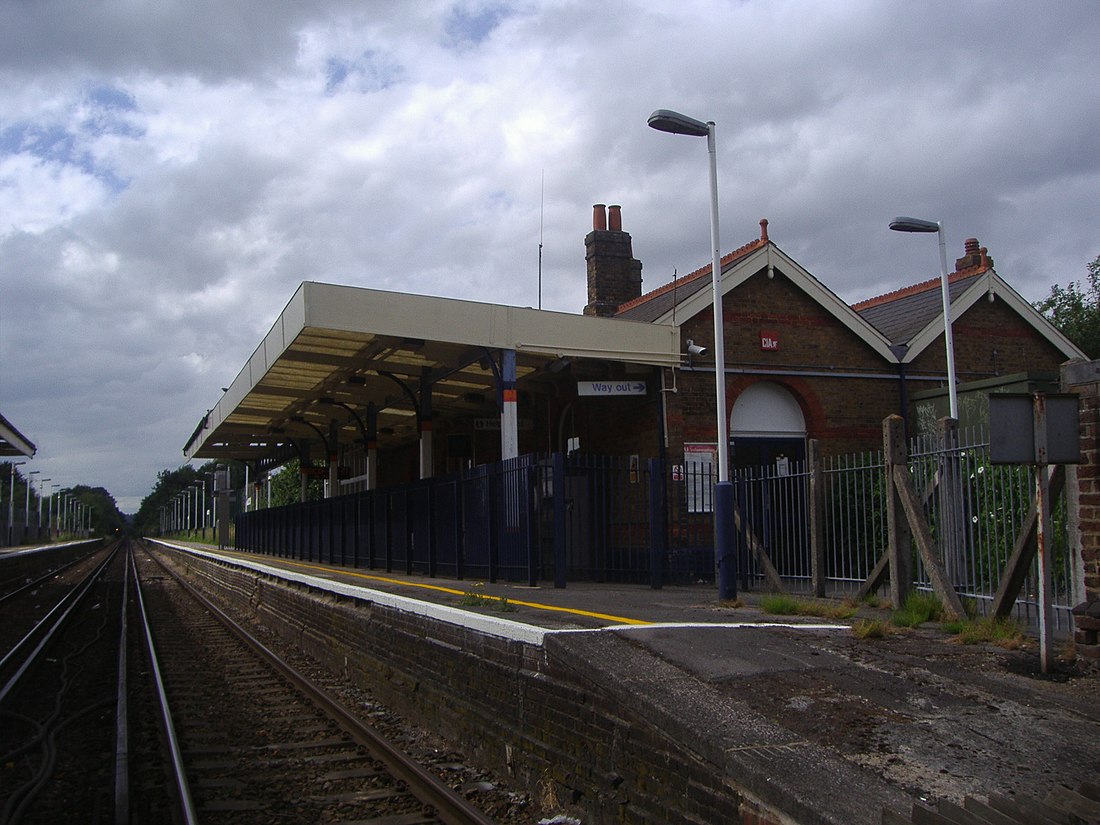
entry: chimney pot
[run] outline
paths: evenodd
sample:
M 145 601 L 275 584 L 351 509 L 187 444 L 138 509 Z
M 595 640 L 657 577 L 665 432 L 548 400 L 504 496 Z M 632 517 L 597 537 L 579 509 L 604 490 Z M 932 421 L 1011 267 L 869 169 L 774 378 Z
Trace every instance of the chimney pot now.
M 607 228 L 607 217 L 605 204 L 593 204 L 593 231 L 605 231 Z
M 761 233 L 760 236 L 760 240 L 764 242 L 769 242 L 768 230 L 768 226 L 769 222 L 767 218 L 763 218 L 759 221 Z
M 612 205 L 608 207 L 608 229 L 611 231 L 622 231 L 621 205 Z

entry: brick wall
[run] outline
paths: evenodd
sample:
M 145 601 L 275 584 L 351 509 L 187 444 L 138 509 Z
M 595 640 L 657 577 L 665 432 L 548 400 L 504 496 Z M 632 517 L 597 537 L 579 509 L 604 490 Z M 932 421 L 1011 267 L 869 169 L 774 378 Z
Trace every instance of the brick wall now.
M 1082 464 L 1070 468 L 1071 478 L 1075 475 L 1077 482 L 1076 501 L 1071 501 L 1071 523 L 1075 523 L 1084 574 L 1084 602 L 1100 601 L 1100 360 L 1089 362 L 1074 362 L 1063 367 L 1063 382 L 1068 390 L 1080 395 L 1081 449 Z M 1066 489 L 1073 490 L 1072 482 Z
M 725 770 L 704 756 L 690 752 L 679 737 L 644 717 L 644 712 L 585 678 L 566 642 L 541 648 L 483 635 L 466 629 L 384 607 L 255 576 L 208 560 L 173 553 L 173 564 L 187 567 L 189 577 L 212 597 L 248 614 L 330 669 L 368 688 L 380 701 L 408 718 L 456 743 L 474 761 L 512 779 L 540 799 L 550 790 L 563 806 L 582 813 L 586 825 L 724 822 L 774 824 L 788 820 L 738 788 Z
M 1000 298 L 992 302 L 983 300 L 976 303 L 952 326 L 957 376 L 961 383 L 1032 370 L 1048 370 L 1055 373 L 1065 356 Z M 942 334 L 909 366 L 910 377 L 926 374 L 941 376 L 945 373 L 945 350 Z M 929 389 L 932 385 L 914 385 L 914 390 Z

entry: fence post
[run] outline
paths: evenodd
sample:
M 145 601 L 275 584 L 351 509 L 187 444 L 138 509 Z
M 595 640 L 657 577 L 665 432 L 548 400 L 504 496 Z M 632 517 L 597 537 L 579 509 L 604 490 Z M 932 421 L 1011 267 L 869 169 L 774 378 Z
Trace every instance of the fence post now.
M 893 480 L 895 467 L 907 468 L 907 449 L 904 432 L 904 421 L 899 415 L 891 415 L 885 419 L 883 426 L 886 481 L 887 491 L 888 550 L 890 581 L 890 599 L 895 608 L 902 607 L 909 593 L 913 578 L 911 543 L 912 537 L 907 518 L 902 509 L 899 492 Z
M 811 576 L 814 595 L 820 598 L 826 595 L 826 561 L 824 533 L 825 500 L 824 477 L 819 440 L 810 438 L 808 446 L 809 478 L 809 509 L 811 564 Z
M 663 585 L 663 565 L 667 550 L 667 510 L 666 506 L 664 466 L 660 458 L 649 458 L 648 463 L 649 476 L 650 570 L 650 584 L 652 589 L 660 589 Z
M 538 583 L 539 567 L 539 534 L 537 498 L 539 487 L 539 465 L 537 459 L 525 469 L 526 491 L 526 512 L 527 526 L 526 535 L 527 551 L 526 555 L 527 563 L 527 584 L 531 587 L 536 587 Z
M 553 456 L 552 476 L 553 492 L 554 520 L 554 552 L 555 588 L 565 588 L 567 583 L 567 541 L 566 500 L 565 455 L 561 452 L 555 452 Z

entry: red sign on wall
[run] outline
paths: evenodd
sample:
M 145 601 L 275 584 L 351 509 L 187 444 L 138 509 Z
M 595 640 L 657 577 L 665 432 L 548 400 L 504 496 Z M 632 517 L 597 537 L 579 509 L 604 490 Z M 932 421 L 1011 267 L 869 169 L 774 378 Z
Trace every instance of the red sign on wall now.
M 778 332 L 773 330 L 760 330 L 760 349 L 766 351 L 778 351 L 780 347 Z

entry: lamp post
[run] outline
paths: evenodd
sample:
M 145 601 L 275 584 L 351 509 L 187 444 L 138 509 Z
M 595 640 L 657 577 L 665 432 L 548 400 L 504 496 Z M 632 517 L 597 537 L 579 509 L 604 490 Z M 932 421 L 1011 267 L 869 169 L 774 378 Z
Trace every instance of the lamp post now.
M 733 487 L 730 481 L 728 456 L 729 446 L 726 400 L 723 310 L 720 284 L 721 276 L 715 122 L 703 122 L 674 111 L 660 109 L 653 112 L 647 121 L 650 127 L 659 131 L 697 137 L 706 137 L 709 157 L 711 254 L 712 260 L 712 296 L 713 306 L 718 475 L 714 499 L 716 558 L 718 565 L 718 580 L 719 598 L 724 600 L 736 598 L 736 557 L 733 551 Z
M 25 535 L 29 532 L 30 501 L 31 487 L 34 480 L 32 476 L 40 473 L 42 471 L 36 470 L 34 471 L 29 471 L 26 478 L 25 515 L 24 529 Z
M 942 220 L 936 222 L 910 217 L 897 217 L 889 224 L 890 230 L 913 233 L 938 233 L 941 270 L 941 293 L 944 323 L 946 357 L 947 363 L 950 417 L 958 421 L 958 406 L 956 386 L 954 353 L 945 240 Z
M 44 502 L 43 498 L 43 494 L 47 489 L 47 484 L 52 480 L 49 478 L 43 478 L 39 480 L 38 505 L 38 513 L 37 528 L 40 533 L 43 525 L 43 506 Z M 48 522 L 47 525 L 47 541 L 49 540 L 48 533 Z
M 58 498 L 58 510 L 60 505 L 60 496 L 59 491 L 61 486 L 60 483 L 51 484 L 48 506 L 47 509 L 47 530 L 50 541 L 59 536 L 60 531 L 54 529 L 54 500 L 55 494 Z
M 9 464 L 10 472 L 9 506 L 8 509 L 8 531 L 7 542 L 8 546 L 12 546 L 14 537 L 14 493 L 15 467 L 25 465 L 27 462 L 13 462 Z

